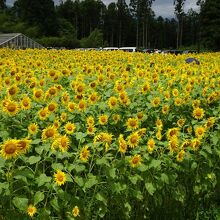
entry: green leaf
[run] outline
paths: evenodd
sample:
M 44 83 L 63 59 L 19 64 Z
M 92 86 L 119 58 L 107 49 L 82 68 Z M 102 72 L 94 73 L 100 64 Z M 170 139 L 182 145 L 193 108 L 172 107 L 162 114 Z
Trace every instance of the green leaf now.
M 97 200 L 102 202 L 106 205 L 107 205 L 107 201 L 103 193 L 98 193 L 97 192 L 96 197 Z
M 83 165 L 77 165 L 73 168 L 75 169 L 77 173 L 84 171 L 86 167 Z
M 45 197 L 43 192 L 38 191 L 38 193 L 37 191 L 35 195 L 34 196 L 34 205 L 35 205 L 44 200 L 44 196 Z
M 17 208 L 22 211 L 26 211 L 26 210 L 28 206 L 28 199 L 23 197 L 14 197 L 12 201 L 16 208 Z
M 41 159 L 41 157 L 39 156 L 30 156 L 28 160 L 29 164 L 34 164 L 40 161 Z
M 1 157 L 0 158 L 0 168 L 3 167 L 4 167 L 5 163 L 5 159 Z
M 132 183 L 133 184 L 135 185 L 139 179 L 139 177 L 138 176 L 140 175 L 135 175 L 133 176 L 129 176 L 129 179 Z
M 116 168 L 111 168 L 109 171 L 109 176 L 114 179 L 116 176 Z
M 87 134 L 86 133 L 78 132 L 77 132 L 76 131 L 75 136 L 77 140 L 81 140 L 83 138 L 87 136 Z
M 60 209 L 58 202 L 58 201 L 57 197 L 54 197 L 50 202 L 51 206 L 57 211 L 61 210 Z
M 36 139 L 32 141 L 31 144 L 36 145 L 40 143 L 41 141 L 41 139 Z
M 2 139 L 6 139 L 10 136 L 9 132 L 8 132 L 4 130 L 2 131 L 0 131 L 0 137 L 2 137 Z
M 137 169 L 142 172 L 146 172 L 144 171 L 148 170 L 148 166 L 144 164 L 140 164 Z
M 104 157 L 101 158 L 96 160 L 96 164 L 99 165 L 103 165 L 110 166 L 108 160 Z
M 63 166 L 64 168 L 63 164 L 59 163 L 53 163 L 52 166 L 53 169 L 56 170 L 63 170 Z
M 39 187 L 45 184 L 46 183 L 50 182 L 51 181 L 51 177 L 46 176 L 45 174 L 41 174 L 36 180 L 38 180 L 36 182 L 38 183 L 38 187 Z
M 156 190 L 152 183 L 148 182 L 149 183 L 145 183 L 145 187 L 149 194 L 152 195 L 153 195 Z
M 74 179 L 75 182 L 81 187 L 85 186 L 84 185 L 84 182 L 82 177 L 80 177 L 76 176 Z
M 169 184 L 169 179 L 167 175 L 168 174 L 162 173 L 161 175 L 161 179 L 164 183 Z
M 151 168 L 160 169 L 161 161 L 159 160 L 152 159 L 152 160 L 149 166 Z
M 133 191 L 133 193 L 134 197 L 141 201 L 142 199 L 143 201 L 143 196 L 141 191 L 140 190 L 137 190 Z
M 86 182 L 85 183 L 84 187 L 84 191 L 87 189 L 89 189 L 93 187 L 94 185 L 98 183 L 98 179 L 97 181 L 96 176 L 90 175 Z
M 3 189 L 5 189 L 5 190 L 9 189 L 9 184 L 10 183 L 6 182 L 1 183 L 0 181 L 0 194 L 1 194 Z

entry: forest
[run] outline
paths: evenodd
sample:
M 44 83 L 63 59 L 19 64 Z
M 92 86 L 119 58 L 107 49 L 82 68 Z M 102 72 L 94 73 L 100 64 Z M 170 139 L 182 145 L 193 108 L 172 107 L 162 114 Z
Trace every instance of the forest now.
M 22 33 L 36 40 L 40 43 L 45 46 L 72 48 L 87 47 L 97 47 L 114 46 L 118 47 L 127 46 L 135 46 L 141 48 L 176 49 L 186 48 L 199 50 L 220 51 L 220 0 L 198 0 L 197 3 L 201 9 L 197 12 L 192 9 L 184 13 L 184 5 L 186 0 L 173 0 L 174 18 L 169 18 L 157 17 L 152 9 L 152 5 L 155 0 L 132 0 L 128 3 L 124 0 L 118 0 L 107 5 L 100 0 L 72 0 L 60 1 L 60 4 L 55 5 L 53 0 L 16 0 L 11 7 L 7 6 L 6 0 L 0 0 L 0 32 L 4 33 L 17 32 Z

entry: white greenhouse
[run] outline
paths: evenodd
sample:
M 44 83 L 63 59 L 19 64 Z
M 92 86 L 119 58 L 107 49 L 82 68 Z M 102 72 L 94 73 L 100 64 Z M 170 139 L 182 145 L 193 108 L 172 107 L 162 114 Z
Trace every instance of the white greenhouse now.
M 43 46 L 38 43 L 30 38 L 21 33 L 0 33 L 0 48 L 6 47 L 16 49 L 36 48 L 43 48 Z

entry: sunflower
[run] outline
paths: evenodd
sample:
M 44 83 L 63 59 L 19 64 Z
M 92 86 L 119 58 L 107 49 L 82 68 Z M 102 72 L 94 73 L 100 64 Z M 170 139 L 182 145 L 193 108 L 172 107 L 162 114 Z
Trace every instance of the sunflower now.
M 89 103 L 94 104 L 98 101 L 99 97 L 97 92 L 94 92 L 91 94 L 90 95 L 88 98 Z
M 178 120 L 177 123 L 178 127 L 182 128 L 183 127 L 185 123 L 185 119 L 182 118 Z
M 118 150 L 119 152 L 124 154 L 127 150 L 127 144 L 123 137 L 123 134 L 120 134 L 118 139 L 119 145 L 119 146 Z
M 87 116 L 86 123 L 87 121 L 87 125 L 92 126 L 94 125 L 95 121 L 93 116 L 89 116 L 88 118 Z
M 132 134 L 128 136 L 128 145 L 130 148 L 134 148 L 137 147 L 138 144 L 140 140 L 140 137 L 137 132 L 136 132 L 132 133 Z
M 142 112 L 138 112 L 137 115 L 138 120 L 142 120 L 144 116 L 143 112 L 141 111 Z
M 57 137 L 58 133 L 57 129 L 53 126 L 48 126 L 47 128 L 43 129 L 42 136 L 42 140 L 53 139 Z
M 76 94 L 83 94 L 85 89 L 85 84 L 80 82 L 81 83 L 79 83 L 75 86 L 75 90 Z
M 102 132 L 100 133 L 95 136 L 93 142 L 94 140 L 94 144 L 98 142 L 100 142 L 105 144 L 106 143 L 110 145 L 112 143 L 112 139 L 113 135 L 105 132 Z
M 155 147 L 155 142 L 153 138 L 150 138 L 147 143 L 147 150 L 150 154 L 154 151 Z
M 138 120 L 137 118 L 129 118 L 126 123 L 127 128 L 133 130 L 137 129 L 138 127 L 138 123 L 139 125 Z
M 37 211 L 37 209 L 34 205 L 30 204 L 27 209 L 27 214 L 32 218 L 35 214 Z
M 7 92 L 9 96 L 16 96 L 16 94 L 17 94 L 19 90 L 17 86 L 18 85 L 14 85 L 10 86 L 8 89 L 7 87 Z
M 178 138 L 177 137 L 173 137 L 173 138 L 169 140 L 169 149 L 171 153 L 175 151 L 177 151 L 179 145 L 178 142 Z
M 178 162 L 182 162 L 184 158 L 185 152 L 186 151 L 182 150 L 177 154 L 176 158 Z
M 58 91 L 56 86 L 53 86 L 49 88 L 46 92 L 46 97 L 47 97 L 50 96 L 48 97 L 54 96 L 52 97 L 56 96 Z
M 178 97 L 174 99 L 174 102 L 175 106 L 181 106 L 183 104 L 183 100 L 180 98 Z
M 35 123 L 31 123 L 28 127 L 28 132 L 33 135 L 34 133 L 35 135 L 38 131 L 39 126 Z
M 79 211 L 80 213 L 78 206 L 75 206 L 72 211 L 72 215 L 75 217 L 79 216 Z
M 47 107 L 49 113 L 52 113 L 56 111 L 58 106 L 58 104 L 57 103 L 53 101 L 54 102 L 50 102 Z
M 82 100 L 79 101 L 78 105 L 78 109 L 81 111 L 85 111 L 87 106 L 87 105 L 86 101 L 82 99 Z
M 118 101 L 116 97 L 112 96 L 108 99 L 108 105 L 110 109 L 113 109 L 117 107 L 117 105 Z
M 162 120 L 158 118 L 156 121 L 156 123 L 155 123 L 157 128 L 160 130 L 162 130 L 163 126 L 163 124 Z
M 162 107 L 162 112 L 163 114 L 167 114 L 169 111 L 169 107 L 170 109 L 169 104 L 168 106 L 167 104 Z
M 84 162 L 87 162 L 90 155 L 90 151 L 88 150 L 88 146 L 85 146 L 81 149 L 80 154 L 80 160 Z
M 62 112 L 60 116 L 60 119 L 63 123 L 64 122 L 67 120 L 67 116 L 68 116 L 66 112 Z
M 207 120 L 206 124 L 205 122 L 205 128 L 210 128 L 214 126 L 216 120 L 215 117 L 209 117 Z
M 143 86 L 142 85 L 142 89 L 141 89 L 143 94 L 145 94 L 151 90 L 151 87 L 149 82 L 145 82 Z
M 140 165 L 141 161 L 142 160 L 141 155 L 135 155 L 131 158 L 130 163 L 130 164 L 132 167 L 136 167 Z
M 19 111 L 19 107 L 18 103 L 14 101 L 8 100 L 8 101 L 3 108 L 3 111 L 10 115 L 11 116 L 15 116 Z
M 175 97 L 176 97 L 180 94 L 179 93 L 178 89 L 174 88 L 172 91 L 172 95 Z
M 113 114 L 112 116 L 112 120 L 113 120 L 115 124 L 119 122 L 121 117 L 119 114 Z
M 44 91 L 41 89 L 34 88 L 33 93 L 33 99 L 36 101 L 41 101 L 44 97 Z
M 167 139 L 169 140 L 173 138 L 173 137 L 177 137 L 179 134 L 179 128 L 170 128 L 172 129 L 168 129 L 167 134 Z
M 199 148 L 201 144 L 201 143 L 200 139 L 196 138 L 194 138 L 191 142 L 191 146 L 194 151 L 197 151 Z
M 63 136 L 59 136 L 58 141 L 57 139 L 59 149 L 63 152 L 66 152 L 68 150 L 70 143 L 70 139 L 65 135 L 61 135 Z
M 28 150 L 30 147 L 31 140 L 27 139 L 20 139 L 22 140 L 18 140 L 17 143 L 17 149 L 19 153 L 25 154 Z
M 153 97 L 153 101 L 152 99 L 151 104 L 154 106 L 152 107 L 156 107 L 160 105 L 160 98 L 159 97 L 155 97 L 154 99 Z
M 73 112 L 76 108 L 77 107 L 75 103 L 73 102 L 68 102 L 67 107 L 67 108 L 69 112 Z
M 104 125 L 108 123 L 108 116 L 103 114 L 104 115 L 100 115 L 99 118 L 99 123 L 102 125 Z
M 38 111 L 38 115 L 40 119 L 40 120 L 44 120 L 47 119 L 47 118 L 49 114 L 49 113 L 47 108 L 42 108 L 42 109 Z
M 76 128 L 75 124 L 70 122 L 67 122 L 65 126 L 64 127 L 65 131 L 67 134 L 71 134 L 74 133 L 74 132 Z
M 156 136 L 157 140 L 161 140 L 162 138 L 161 130 L 160 129 L 156 132 Z
M 1 153 L 2 157 L 6 159 L 10 159 L 17 156 L 18 154 L 18 141 L 14 139 L 10 139 L 6 141 L 1 145 Z
M 165 91 L 164 94 L 166 100 L 169 100 L 171 96 L 169 91 Z
M 66 180 L 66 174 L 60 170 L 57 170 L 55 174 L 54 175 L 54 179 L 57 185 L 60 186 L 65 184 Z
M 124 91 L 124 87 L 122 83 L 120 81 L 116 81 L 115 84 L 114 88 L 115 90 L 116 91 L 120 93 L 120 92 Z
M 63 104 L 65 105 L 69 102 L 70 98 L 70 96 L 68 92 L 66 91 L 65 90 L 62 94 L 61 99 Z
M 21 101 L 21 109 L 26 110 L 27 110 L 31 108 L 31 99 L 28 97 L 23 97 Z
M 204 113 L 205 113 L 204 109 L 197 107 L 195 109 L 194 107 L 193 113 L 193 117 L 196 119 L 202 119 L 204 117 Z
M 205 127 L 199 126 L 195 128 L 195 136 L 200 139 L 205 135 L 205 130 L 206 132 Z

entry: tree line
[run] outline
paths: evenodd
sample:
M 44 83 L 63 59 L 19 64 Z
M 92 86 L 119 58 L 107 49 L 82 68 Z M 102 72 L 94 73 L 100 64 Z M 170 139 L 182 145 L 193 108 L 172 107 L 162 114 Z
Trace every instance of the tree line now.
M 155 0 L 130 0 L 129 4 L 124 0 L 119 0 L 112 2 L 107 6 L 100 0 L 61 0 L 59 5 L 55 6 L 53 0 L 15 0 L 13 7 L 8 7 L 5 0 L 0 0 L 0 32 L 20 32 L 37 40 L 45 46 L 63 46 L 68 48 L 85 47 L 95 47 L 114 46 L 118 47 L 125 46 L 135 46 L 145 48 L 171 49 L 188 48 L 198 49 L 202 47 L 211 50 L 218 51 L 220 48 L 220 0 L 198 0 L 197 4 L 201 7 L 199 12 L 190 9 L 186 14 L 183 9 L 186 0 L 173 0 L 175 18 L 170 18 L 156 17 L 152 9 L 152 5 Z

